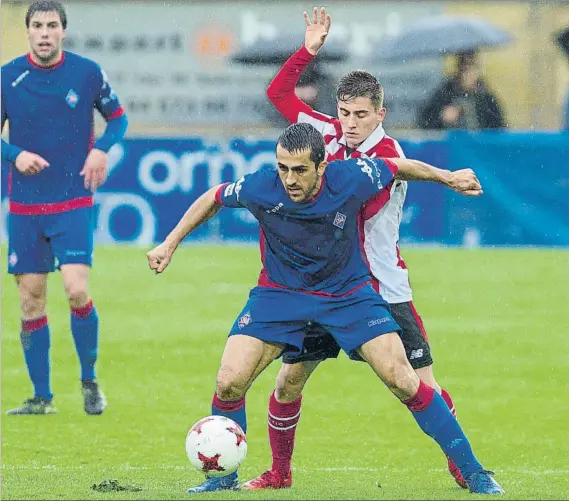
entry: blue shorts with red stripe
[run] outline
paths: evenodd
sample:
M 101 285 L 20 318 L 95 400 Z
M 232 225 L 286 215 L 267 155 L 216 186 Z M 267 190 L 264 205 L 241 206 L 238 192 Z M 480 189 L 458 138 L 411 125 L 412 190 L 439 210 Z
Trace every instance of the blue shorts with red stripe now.
M 400 331 L 400 327 L 391 316 L 388 303 L 376 292 L 370 284 L 366 284 L 348 295 L 340 297 L 321 296 L 282 288 L 256 287 L 251 290 L 248 302 L 240 313 L 231 330 L 229 335 L 246 335 L 270 342 L 286 344 L 285 353 L 302 353 L 305 338 L 316 326 L 320 326 L 331 334 L 340 347 L 352 358 L 358 359 L 356 349 L 367 342 L 383 334 Z
M 92 262 L 94 231 L 94 208 L 90 206 L 54 214 L 34 215 L 8 214 L 8 272 L 12 274 L 48 273 L 65 264 L 84 264 L 91 266 Z

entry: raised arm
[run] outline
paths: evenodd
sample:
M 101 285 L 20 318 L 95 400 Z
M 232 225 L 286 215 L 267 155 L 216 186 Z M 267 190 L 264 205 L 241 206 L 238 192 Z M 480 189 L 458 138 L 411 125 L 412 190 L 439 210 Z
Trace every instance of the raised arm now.
M 175 227 L 168 235 L 163 242 L 147 253 L 148 264 L 151 270 L 158 274 L 163 272 L 169 264 L 172 258 L 174 252 L 182 241 L 191 233 L 215 215 L 219 211 L 222 206 L 216 198 L 217 194 L 223 185 L 219 185 L 210 189 L 199 197 L 188 209 Z
M 429 181 L 438 183 L 446 186 L 461 194 L 469 196 L 480 196 L 483 192 L 480 183 L 472 169 L 462 169 L 455 171 L 451 171 L 435 167 L 421 161 L 401 158 L 389 158 L 399 169 L 394 178 L 409 181 Z
M 320 119 L 325 122 L 327 117 L 318 113 L 296 96 L 295 89 L 302 73 L 313 60 L 325 41 L 331 24 L 331 19 L 323 7 L 318 14 L 318 9 L 314 8 L 312 23 L 306 11 L 303 13 L 306 24 L 305 44 L 288 59 L 268 86 L 267 91 L 267 97 L 277 109 L 289 122 L 294 123 L 298 122 L 300 113 Z

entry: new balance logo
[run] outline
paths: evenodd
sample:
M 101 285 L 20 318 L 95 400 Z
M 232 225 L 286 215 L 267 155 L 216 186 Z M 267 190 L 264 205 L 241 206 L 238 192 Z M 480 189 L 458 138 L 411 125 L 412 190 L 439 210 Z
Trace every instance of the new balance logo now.
M 424 354 L 423 351 L 423 349 L 418 349 L 416 350 L 412 350 L 409 359 L 412 360 L 420 358 L 422 358 Z

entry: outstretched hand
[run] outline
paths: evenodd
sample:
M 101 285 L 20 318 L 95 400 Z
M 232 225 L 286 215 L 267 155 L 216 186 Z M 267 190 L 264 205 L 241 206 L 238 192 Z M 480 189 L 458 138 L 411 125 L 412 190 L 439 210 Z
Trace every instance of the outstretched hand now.
M 331 18 L 329 14 L 326 14 L 326 10 L 322 7 L 318 13 L 318 7 L 313 7 L 313 17 L 312 22 L 306 10 L 303 14 L 306 24 L 305 41 L 305 45 L 307 49 L 312 55 L 316 55 L 324 44 L 328 34 L 331 24 Z
M 466 196 L 480 196 L 483 192 L 480 182 L 472 169 L 460 169 L 451 173 L 449 180 L 448 186 L 455 191 Z

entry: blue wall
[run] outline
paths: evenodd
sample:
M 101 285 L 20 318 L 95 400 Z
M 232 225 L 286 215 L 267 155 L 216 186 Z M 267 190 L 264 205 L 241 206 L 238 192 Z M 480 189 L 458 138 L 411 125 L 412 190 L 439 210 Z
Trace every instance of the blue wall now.
M 569 133 L 479 133 L 453 132 L 442 140 L 400 141 L 407 156 L 423 160 L 443 168 L 455 169 L 469 167 L 475 170 L 484 187 L 484 196 L 474 199 L 459 196 L 441 186 L 427 183 L 410 183 L 401 230 L 402 243 L 461 245 L 514 245 L 569 246 Z M 214 141 L 197 138 L 184 139 L 128 139 L 111 151 L 111 170 L 109 179 L 96 196 L 98 214 L 97 242 L 102 243 L 120 242 L 147 245 L 163 238 L 173 227 L 191 202 L 206 189 L 221 182 L 233 180 L 263 165 L 273 163 L 274 141 L 237 139 Z M 257 224 L 245 210 L 225 210 L 190 238 L 220 240 L 254 240 L 257 235 Z M 6 206 L 6 165 L 2 165 L 2 194 L 4 211 Z

